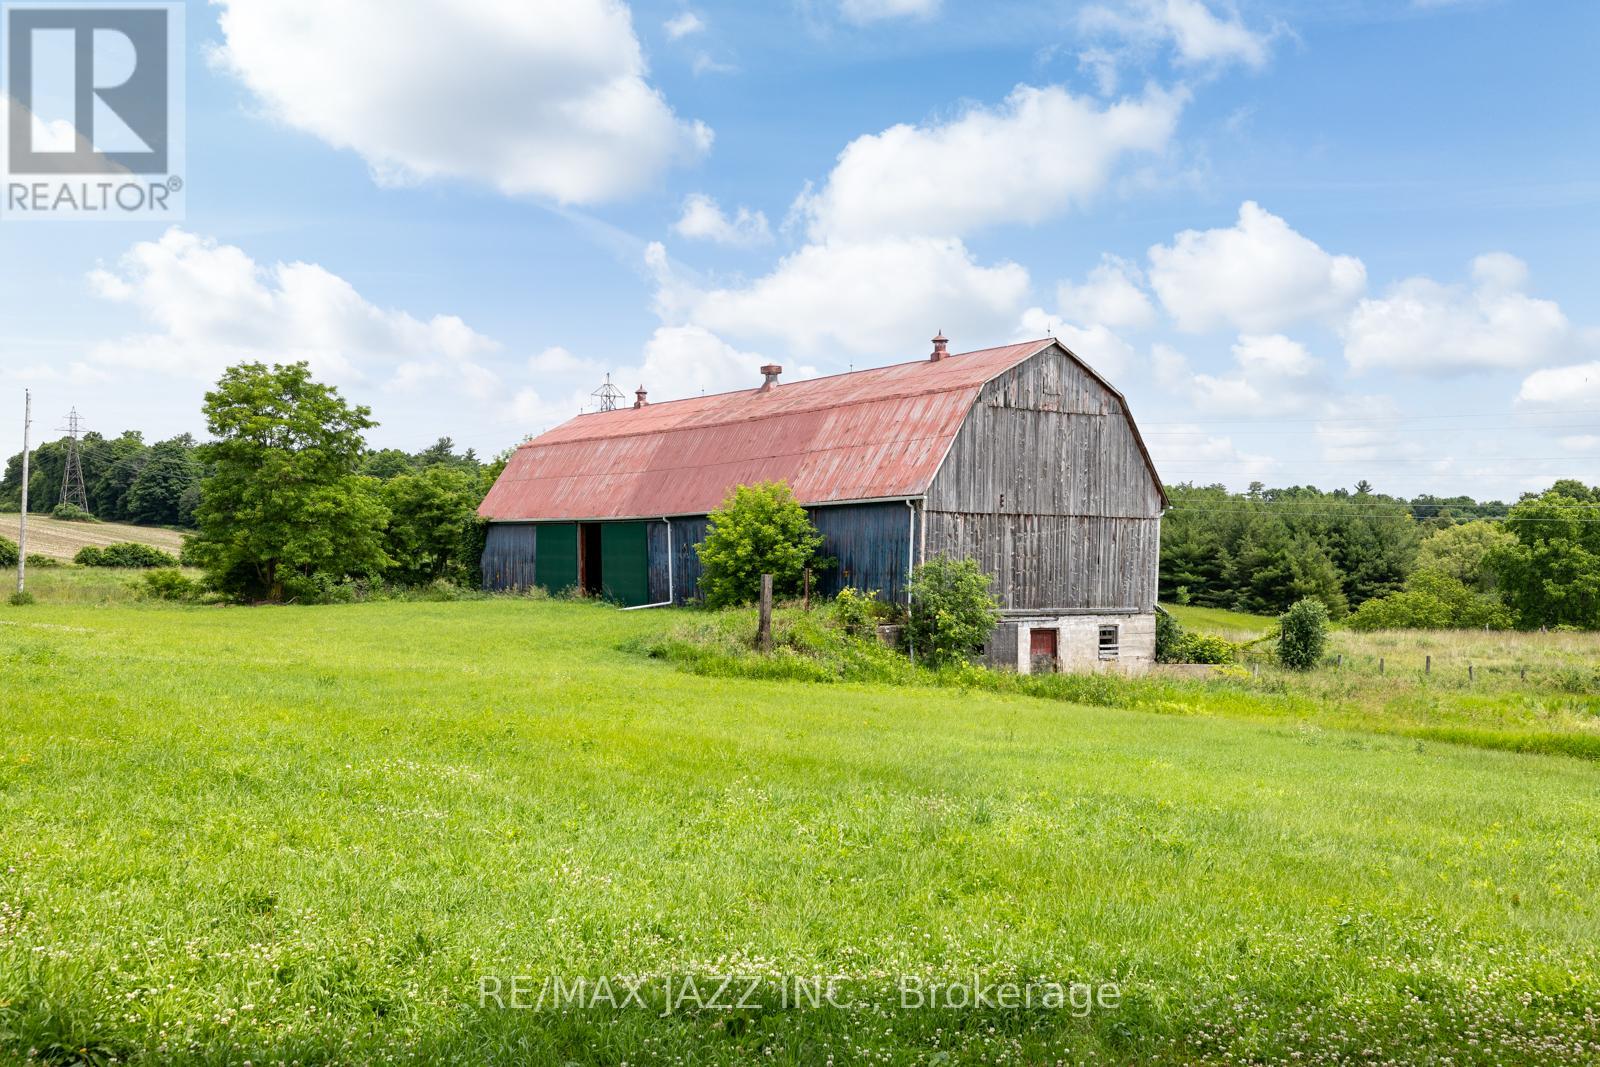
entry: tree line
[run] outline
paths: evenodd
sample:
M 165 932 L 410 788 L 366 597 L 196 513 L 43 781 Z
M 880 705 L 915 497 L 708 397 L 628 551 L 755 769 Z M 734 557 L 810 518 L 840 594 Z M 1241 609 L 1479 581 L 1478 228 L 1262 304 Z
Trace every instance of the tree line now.
M 470 449 L 460 454 L 447 436 L 417 453 L 367 447 L 364 433 L 377 425 L 367 407 L 347 403 L 333 387 L 314 381 L 307 365 L 246 363 L 227 369 L 201 408 L 210 438 L 198 444 L 189 434 L 147 446 L 136 430 L 109 439 L 90 433 L 79 441 L 90 511 L 96 519 L 190 528 L 181 562 L 205 570 L 204 587 L 213 594 L 243 600 L 306 602 L 341 598 L 360 585 L 423 585 L 440 580 L 476 585 L 485 532 L 476 509 L 504 465 L 505 456 L 485 463 Z M 60 499 L 67 452 L 66 438 L 42 444 L 30 454 L 29 510 L 49 513 Z M 21 453 L 9 460 L 0 489 L 0 508 L 20 506 Z
M 1374 492 L 1369 484 L 1326 492 L 1305 485 L 1273 490 L 1255 482 L 1246 493 L 1231 493 L 1220 485 L 1168 487 L 1172 507 L 1163 520 L 1160 586 L 1162 600 L 1276 615 L 1303 598 L 1319 600 L 1335 619 L 1349 617 L 1352 625 L 1370 628 L 1520 627 L 1563 626 L 1600 629 L 1600 489 L 1564 479 L 1541 494 L 1526 494 L 1514 504 L 1457 497 L 1420 496 L 1408 500 Z
M 199 500 L 202 468 L 194 438 L 187 434 L 146 445 L 142 432 L 131 430 L 112 438 L 91 431 L 78 440 L 89 512 L 102 520 L 166 526 L 192 527 Z M 29 512 L 48 513 L 60 504 L 69 448 L 68 437 L 40 444 L 29 455 Z M 22 453 L 9 457 L 0 484 L 0 510 L 15 511 L 20 508 Z

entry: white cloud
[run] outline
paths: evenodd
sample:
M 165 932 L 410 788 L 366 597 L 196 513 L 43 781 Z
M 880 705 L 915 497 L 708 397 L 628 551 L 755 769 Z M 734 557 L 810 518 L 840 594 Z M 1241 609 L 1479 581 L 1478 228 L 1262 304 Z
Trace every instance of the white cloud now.
M 746 247 L 771 242 L 770 228 L 765 213 L 740 206 L 731 219 L 712 197 L 702 194 L 691 194 L 685 199 L 681 216 L 671 229 L 686 238 L 706 240 L 721 244 Z
M 1250 333 L 1266 333 L 1303 319 L 1330 319 L 1345 310 L 1365 290 L 1366 269 L 1358 258 L 1328 253 L 1256 203 L 1247 201 L 1241 207 L 1235 227 L 1179 233 L 1171 246 L 1155 246 L 1149 250 L 1151 285 L 1181 331 L 1203 332 L 1226 324 Z
M 404 390 L 434 380 L 445 379 L 474 396 L 489 397 L 499 385 L 495 375 L 476 360 L 500 347 L 453 315 L 421 320 L 405 312 L 380 308 L 363 298 L 349 282 L 317 265 L 299 262 L 261 266 L 240 249 L 173 227 L 158 240 L 136 243 L 112 269 L 98 268 L 89 275 L 93 290 L 105 299 L 134 307 L 154 330 L 99 345 L 92 353 L 96 362 L 210 381 L 227 365 L 246 360 L 273 362 L 307 360 L 318 374 L 346 382 L 374 376 Z
M 1152 324 L 1155 318 L 1155 310 L 1148 296 L 1140 286 L 1142 278 L 1137 266 L 1117 257 L 1105 255 L 1082 284 L 1064 283 L 1058 288 L 1058 303 L 1064 316 L 1079 321 L 1098 323 L 1114 328 L 1144 328 Z
M 1569 348 L 1573 333 L 1558 304 L 1526 296 L 1527 268 L 1520 260 L 1504 253 L 1492 253 L 1473 260 L 1473 286 L 1447 286 L 1424 277 L 1409 278 L 1393 286 L 1385 297 L 1362 300 L 1350 316 L 1345 333 L 1345 357 L 1357 371 L 1384 368 L 1411 371 L 1454 372 L 1522 368 L 1557 358 Z
M 533 373 L 546 376 L 563 376 L 592 370 L 598 365 L 591 361 L 579 358 L 563 346 L 552 346 L 529 358 L 528 367 Z
M 919 126 L 903 124 L 854 140 L 840 153 L 836 166 L 819 192 L 804 194 L 796 207 L 808 219 L 811 239 L 917 235 L 959 236 L 998 223 L 1035 223 L 1085 203 L 1104 189 L 1119 162 L 1129 154 L 1162 151 L 1170 141 L 1187 94 L 1151 89 L 1142 97 L 1105 106 L 1057 87 L 1018 86 L 998 107 L 974 107 L 948 123 Z
M 1326 420 L 1317 424 L 1315 432 L 1323 461 L 1333 463 L 1379 463 L 1418 459 L 1425 451 L 1418 442 L 1404 437 L 1400 430 L 1402 411 L 1391 396 L 1345 396 L 1329 401 L 1322 413 Z
M 1302 344 L 1280 334 L 1266 335 L 1247 335 L 1242 335 L 1232 349 L 1237 364 L 1244 372 L 1276 377 L 1305 377 L 1317 369 L 1318 363 Z
M 928 18 L 937 13 L 941 5 L 941 0 L 839 0 L 839 11 L 846 20 L 858 24 L 862 24 L 896 18 Z
M 1600 360 L 1587 363 L 1536 370 L 1523 381 L 1516 400 L 1518 407 L 1529 409 L 1572 410 L 1592 407 L 1600 412 Z
M 705 23 L 699 15 L 691 11 L 685 11 L 669 19 L 664 23 L 663 28 L 669 40 L 679 40 L 685 37 L 702 32 L 705 28 Z
M 218 0 L 223 41 L 216 58 L 260 98 L 269 115 L 365 158 L 378 180 L 391 184 L 452 177 L 488 184 L 506 194 L 544 196 L 567 204 L 617 199 L 647 187 L 666 166 L 706 151 L 712 136 L 707 126 L 681 121 L 646 79 L 646 63 L 627 8 L 620 0 L 484 0 L 464 5 L 442 0 L 340 0 Z
M 657 401 L 695 395 L 758 387 L 763 379 L 758 369 L 769 361 L 759 353 L 738 350 L 701 326 L 664 326 L 656 329 L 644 348 L 642 364 L 625 372 L 628 381 L 636 380 L 648 389 L 651 400 Z M 815 373 L 814 369 L 797 365 L 785 369 L 785 378 L 796 378 Z
M 1583 435 L 1570 435 L 1559 437 L 1559 443 L 1565 450 L 1577 453 L 1585 453 L 1600 450 L 1600 435 L 1585 434 Z
M 857 242 L 833 241 L 805 246 L 782 259 L 769 274 L 739 287 L 710 287 L 682 277 L 658 244 L 647 249 L 647 262 L 658 278 L 657 310 L 668 322 L 696 324 L 741 341 L 777 340 L 787 349 L 808 355 L 830 350 L 886 356 L 908 352 L 908 346 L 942 328 L 957 340 L 971 338 L 975 347 L 1011 330 L 1031 289 L 1026 269 L 1010 261 L 987 267 L 978 264 L 960 240 L 920 237 Z
M 1277 461 L 1268 455 L 1242 451 L 1229 436 L 1212 433 L 1195 424 L 1179 424 L 1144 434 L 1157 468 L 1169 482 L 1189 481 L 1204 484 L 1220 481 L 1237 484 L 1264 478 L 1278 466 Z
M 1019 339 L 1032 339 L 1050 335 L 1057 338 L 1072 352 L 1096 371 L 1111 379 L 1118 377 L 1134 364 L 1136 355 L 1132 347 L 1103 324 L 1079 326 L 1037 308 L 1030 308 L 1022 314 Z
M 1172 346 L 1159 343 L 1152 348 L 1152 363 L 1156 381 L 1166 391 L 1186 397 L 1196 409 L 1210 414 L 1250 416 L 1307 410 L 1319 395 L 1319 384 L 1311 377 L 1321 366 L 1299 343 L 1281 335 L 1242 335 L 1232 348 L 1234 367 L 1230 374 L 1213 374 L 1193 371 L 1187 358 Z
M 1177 64 L 1192 67 L 1221 67 L 1235 62 L 1259 70 L 1269 59 L 1273 34 L 1254 31 L 1244 25 L 1235 11 L 1221 18 L 1202 0 L 1129 0 L 1116 6 L 1096 5 L 1084 9 L 1078 18 L 1081 30 L 1092 35 L 1111 35 L 1123 39 L 1129 47 L 1147 49 L 1160 45 L 1170 46 Z M 1102 48 L 1090 48 L 1080 58 L 1097 69 L 1103 88 L 1108 82 L 1104 72 L 1108 63 L 1113 69 L 1119 56 Z

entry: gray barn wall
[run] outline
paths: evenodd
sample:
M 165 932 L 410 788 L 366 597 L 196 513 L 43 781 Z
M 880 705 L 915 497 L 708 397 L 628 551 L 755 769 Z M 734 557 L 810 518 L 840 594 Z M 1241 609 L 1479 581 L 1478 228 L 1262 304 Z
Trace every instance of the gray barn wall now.
M 984 388 L 927 494 L 927 554 L 974 558 L 995 580 L 995 592 L 1006 610 L 1148 612 L 1156 603 L 1161 499 L 1121 401 L 1058 348 L 1050 348 L 1001 376 Z

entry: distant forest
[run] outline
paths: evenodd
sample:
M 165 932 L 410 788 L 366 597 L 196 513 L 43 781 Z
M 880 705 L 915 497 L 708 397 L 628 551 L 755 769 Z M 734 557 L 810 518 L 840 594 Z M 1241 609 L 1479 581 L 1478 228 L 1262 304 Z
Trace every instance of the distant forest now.
M 1600 490 L 1564 479 L 1542 494 L 1527 494 L 1514 503 L 1427 495 L 1404 499 L 1375 492 L 1368 483 L 1326 492 L 1308 485 L 1273 489 L 1256 482 L 1244 493 L 1186 483 L 1167 487 L 1172 506 L 1163 519 L 1160 594 L 1163 601 L 1275 615 L 1303 597 L 1321 600 L 1337 618 L 1378 600 L 1361 618 L 1401 625 L 1422 625 L 1397 614 L 1397 605 L 1414 605 L 1425 587 L 1429 604 L 1437 607 L 1439 590 L 1458 598 L 1458 624 L 1594 625 L 1600 613 L 1584 572 L 1600 547 Z
M 193 529 L 204 469 L 203 448 L 188 434 L 146 445 L 141 431 L 127 431 L 111 439 L 93 431 L 82 436 L 79 445 L 89 511 L 100 520 Z M 435 466 L 445 466 L 478 473 L 485 465 L 470 448 L 459 455 L 451 438 L 445 437 L 415 454 L 392 448 L 368 452 L 361 473 L 383 480 Z M 64 437 L 35 446 L 31 453 L 29 479 L 29 511 L 49 514 L 60 502 L 69 441 Z M 10 456 L 0 483 L 0 511 L 16 511 L 20 508 L 22 454 Z

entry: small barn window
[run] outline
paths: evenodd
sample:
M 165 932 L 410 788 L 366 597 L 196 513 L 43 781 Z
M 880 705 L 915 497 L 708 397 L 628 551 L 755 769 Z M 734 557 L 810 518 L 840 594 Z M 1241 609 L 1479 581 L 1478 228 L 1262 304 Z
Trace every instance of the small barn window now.
M 1115 660 L 1119 658 L 1119 625 L 1104 625 L 1099 628 L 1098 657 L 1101 661 Z

